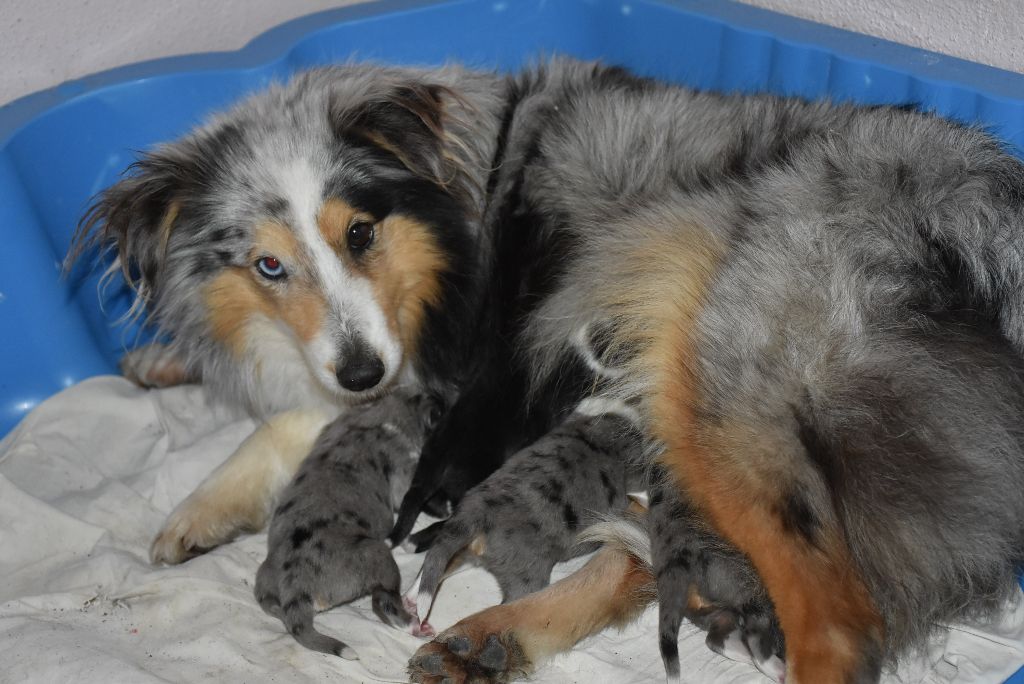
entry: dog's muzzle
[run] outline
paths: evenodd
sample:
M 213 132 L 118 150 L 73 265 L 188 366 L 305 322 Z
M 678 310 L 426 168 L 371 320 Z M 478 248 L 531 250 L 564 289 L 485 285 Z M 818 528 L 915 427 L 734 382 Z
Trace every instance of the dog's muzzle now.
M 375 387 L 381 380 L 385 373 L 385 367 L 383 362 L 375 352 L 362 340 L 356 340 L 338 362 L 336 376 L 339 383 L 344 389 L 354 392 L 360 392 Z

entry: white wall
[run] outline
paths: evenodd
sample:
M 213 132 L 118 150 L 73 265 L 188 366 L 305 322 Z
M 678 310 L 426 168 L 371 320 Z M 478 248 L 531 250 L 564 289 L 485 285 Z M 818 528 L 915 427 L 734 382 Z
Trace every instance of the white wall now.
M 193 52 L 237 49 L 259 33 L 291 18 L 331 7 L 353 4 L 359 0 L 0 0 L 0 103 L 90 73 L 146 59 Z M 1024 73 L 1024 0 L 745 0 L 747 3 Z
M 64 81 L 118 66 L 149 59 L 196 52 L 235 50 L 266 30 L 295 17 L 334 7 L 353 4 L 359 0 L 0 0 L 0 104 L 32 92 L 54 86 Z
M 1024 0 L 741 0 L 747 4 L 755 5 L 807 19 L 951 55 L 1013 71 L 1024 73 Z

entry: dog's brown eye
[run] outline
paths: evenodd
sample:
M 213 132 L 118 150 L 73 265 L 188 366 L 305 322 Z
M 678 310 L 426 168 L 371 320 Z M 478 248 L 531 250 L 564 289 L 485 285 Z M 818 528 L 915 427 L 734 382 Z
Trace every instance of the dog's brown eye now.
M 373 242 L 374 236 L 374 225 L 365 221 L 357 221 L 349 227 L 347 235 L 347 241 L 349 249 L 355 251 L 361 251 L 366 249 Z
M 284 278 L 286 274 L 283 264 L 276 258 L 272 256 L 266 256 L 259 259 L 256 263 L 256 267 L 260 274 L 264 277 L 271 280 L 278 280 Z

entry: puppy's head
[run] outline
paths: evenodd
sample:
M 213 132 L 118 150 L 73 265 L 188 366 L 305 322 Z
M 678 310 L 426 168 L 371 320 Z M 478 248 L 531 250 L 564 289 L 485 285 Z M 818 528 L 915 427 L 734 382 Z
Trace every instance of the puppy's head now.
M 157 148 L 134 164 L 125 178 L 101 194 L 84 219 L 79 241 L 96 238 L 115 245 L 122 269 L 156 322 L 171 335 L 185 361 L 201 372 L 208 384 L 262 411 L 272 411 L 327 399 L 342 403 L 371 397 L 385 390 L 416 355 L 424 328 L 450 297 L 459 260 L 472 253 L 469 221 L 471 189 L 445 123 L 455 97 L 450 89 L 424 81 L 417 73 L 368 67 L 341 67 L 308 73 L 254 97 L 179 141 Z

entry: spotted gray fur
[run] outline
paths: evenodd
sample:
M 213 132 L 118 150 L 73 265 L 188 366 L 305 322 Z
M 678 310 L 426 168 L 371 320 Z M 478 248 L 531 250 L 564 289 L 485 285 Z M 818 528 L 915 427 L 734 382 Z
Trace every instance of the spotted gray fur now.
M 268 530 L 268 556 L 257 572 L 255 597 L 266 612 L 281 619 L 294 638 L 309 649 L 354 658 L 354 653 L 342 642 L 316 631 L 312 621 L 316 612 L 371 594 L 373 610 L 383 622 L 399 628 L 415 627 L 399 596 L 400 574 L 385 538 L 392 525 L 393 511 L 406 489 L 423 440 L 438 411 L 437 401 L 425 395 L 397 392 L 367 406 L 354 409 L 324 428 L 311 452 L 281 496 Z
M 776 672 L 785 656 L 784 638 L 769 597 L 749 559 L 715 533 L 695 508 L 685 500 L 678 487 L 668 481 L 668 476 L 658 468 L 651 486 L 646 525 L 650 540 L 650 565 L 656 582 L 659 612 L 659 647 L 669 679 L 674 681 L 679 679 L 678 634 L 682 619 L 686 618 L 708 633 L 706 643 L 714 652 L 723 653 L 728 640 L 736 636 L 759 668 L 775 667 Z M 700 597 L 697 605 L 690 605 L 691 593 Z
M 510 601 L 547 586 L 554 564 L 589 550 L 576 544 L 577 533 L 602 515 L 626 511 L 626 469 L 642 441 L 628 420 L 610 413 L 592 415 L 576 412 L 534 444 L 511 457 L 495 474 L 469 492 L 440 530 L 426 554 L 418 587 L 420 614 L 426 619 L 426 605 L 433 597 L 448 567 L 457 554 L 474 545 L 479 549 L 468 553 L 497 579 L 504 601 Z
M 557 102 L 533 138 L 525 201 L 540 215 L 559 216 L 558 227 L 576 241 L 573 256 L 559 285 L 530 320 L 530 357 L 541 377 L 558 369 L 576 329 L 595 317 L 614 322 L 625 337 L 649 324 L 608 303 L 608 291 L 641 287 L 618 268 L 623 254 L 643 243 L 687 247 L 685 226 L 698 225 L 725 248 L 694 325 L 696 394 L 701 396 L 701 421 L 751 426 L 772 456 L 751 471 L 778 487 L 781 516 L 812 544 L 821 529 L 839 530 L 885 624 L 886 641 L 865 664 L 868 681 L 880 660 L 921 644 L 936 624 L 993 614 L 1016 589 L 1015 568 L 1024 554 L 1024 291 L 1024 166 L 986 132 L 902 108 L 863 107 L 762 96 L 721 96 L 638 79 L 609 89 L 579 63 L 557 63 L 547 68 L 540 100 Z M 637 363 L 620 383 L 620 394 L 650 400 L 656 379 Z M 640 359 L 645 348 L 642 341 L 629 353 Z

